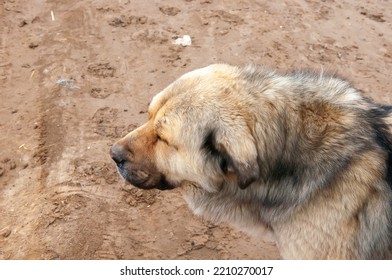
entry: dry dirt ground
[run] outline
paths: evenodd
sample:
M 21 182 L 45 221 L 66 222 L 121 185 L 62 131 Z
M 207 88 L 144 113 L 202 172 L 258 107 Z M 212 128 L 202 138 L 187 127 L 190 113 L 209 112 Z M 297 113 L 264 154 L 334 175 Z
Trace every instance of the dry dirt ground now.
M 140 191 L 126 184 L 120 179 L 108 154 L 109 148 L 114 141 L 145 121 L 148 101 L 160 90 L 180 75 L 192 69 L 218 62 L 242 65 L 254 63 L 282 70 L 305 68 L 337 72 L 351 80 L 356 87 L 380 102 L 392 104 L 391 82 L 392 62 L 392 1 L 310 0 L 255 1 L 179 0 L 162 1 L 126 0 L 107 1 L 103 0 L 7 0 L 0 3 L 0 259 L 280 259 L 275 244 L 266 241 L 261 237 L 249 237 L 231 227 L 210 223 L 192 215 L 178 191 Z M 175 39 L 186 34 L 192 37 L 192 45 L 187 47 L 172 45 Z

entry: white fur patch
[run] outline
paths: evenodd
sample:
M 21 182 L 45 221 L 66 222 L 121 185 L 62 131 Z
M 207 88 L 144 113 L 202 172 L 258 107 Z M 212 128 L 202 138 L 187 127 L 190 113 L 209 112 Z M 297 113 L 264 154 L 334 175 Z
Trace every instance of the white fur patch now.
M 184 74 L 179 78 L 181 79 L 192 79 L 197 77 L 211 75 L 213 72 L 214 65 L 210 65 L 210 66 L 205 67 L 194 70 Z

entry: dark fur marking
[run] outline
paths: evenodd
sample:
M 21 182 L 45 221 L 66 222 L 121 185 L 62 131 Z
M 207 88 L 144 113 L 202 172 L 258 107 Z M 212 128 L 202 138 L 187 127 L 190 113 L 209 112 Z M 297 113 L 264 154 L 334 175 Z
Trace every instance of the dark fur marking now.
M 297 183 L 299 179 L 298 172 L 297 173 L 298 168 L 294 166 L 285 162 L 281 161 L 279 161 L 273 168 L 270 172 L 268 178 L 267 177 L 267 182 L 272 182 L 279 181 L 290 178 L 294 186 Z
M 208 157 L 208 154 L 212 160 L 215 160 L 224 174 L 227 174 L 229 167 L 233 168 L 237 177 L 237 182 L 240 188 L 243 189 L 245 188 L 260 177 L 259 167 L 254 167 L 254 166 L 236 162 L 234 158 L 227 153 L 224 147 L 216 143 L 215 136 L 215 131 L 211 130 L 205 137 L 201 148 L 204 150 Z
M 212 157 L 214 159 L 218 162 L 220 167 L 224 174 L 226 174 L 228 170 L 228 158 L 224 156 L 223 152 L 218 151 L 215 145 L 215 132 L 216 131 L 212 130 L 205 136 L 202 146 L 202 150 L 204 150 L 208 156 Z
M 380 105 L 380 108 L 385 111 L 386 114 L 388 114 L 392 112 L 392 106 L 386 105 Z
M 369 121 L 374 131 L 375 135 L 375 139 L 377 143 L 387 154 L 386 163 L 387 167 L 386 180 L 392 190 L 392 136 L 389 130 L 388 125 L 382 119 L 388 117 L 389 112 L 392 108 L 391 106 L 382 106 L 376 109 L 371 109 L 369 112 Z
M 219 156 L 220 153 L 219 152 L 216 148 L 214 144 L 214 135 L 215 133 L 212 129 L 211 131 L 207 133 L 202 144 L 202 149 L 212 156 Z
M 283 205 L 287 203 L 288 202 L 281 197 L 277 197 L 277 196 L 272 194 L 269 190 L 266 196 L 262 201 L 262 206 L 266 208 L 270 208 L 271 209 L 280 207 Z

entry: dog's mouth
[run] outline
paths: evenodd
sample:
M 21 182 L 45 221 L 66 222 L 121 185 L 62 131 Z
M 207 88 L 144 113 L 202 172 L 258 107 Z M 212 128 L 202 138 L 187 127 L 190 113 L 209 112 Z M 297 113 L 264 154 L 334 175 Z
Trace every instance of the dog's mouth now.
M 147 179 L 141 181 L 137 180 L 130 180 L 127 178 L 125 178 L 127 182 L 133 185 L 138 188 L 143 189 L 151 189 L 166 190 L 170 190 L 175 188 L 175 186 L 174 186 L 168 182 L 167 181 L 163 175 L 157 184 L 153 180 Z
M 169 183 L 163 175 L 161 178 L 160 184 L 156 187 L 156 188 L 160 190 L 170 190 L 175 188 L 175 186 Z
M 175 186 L 167 181 L 165 176 L 162 174 L 151 174 L 145 171 L 139 170 L 132 170 L 130 171 L 127 169 L 126 162 L 117 163 L 117 168 L 121 176 L 129 183 L 138 188 L 143 189 L 153 189 L 166 190 L 170 190 L 175 188 Z
M 174 185 L 169 182 L 164 175 L 157 171 L 154 165 L 150 161 L 145 161 L 146 164 L 141 165 L 127 159 L 127 153 L 124 146 L 117 145 L 113 145 L 110 151 L 110 154 L 113 160 L 116 164 L 119 174 L 129 183 L 140 189 L 150 189 L 169 190 L 174 188 Z

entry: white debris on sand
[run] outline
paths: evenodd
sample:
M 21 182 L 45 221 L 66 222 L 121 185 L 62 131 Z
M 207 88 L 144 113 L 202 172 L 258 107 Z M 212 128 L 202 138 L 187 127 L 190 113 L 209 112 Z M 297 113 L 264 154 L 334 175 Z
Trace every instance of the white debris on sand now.
M 56 84 L 60 85 L 65 86 L 71 90 L 78 89 L 80 88 L 76 86 L 75 86 L 73 82 L 70 80 L 62 79 L 58 79 L 56 82 Z
M 188 35 L 184 35 L 183 37 L 177 38 L 174 42 L 175 45 L 188 46 L 190 46 L 192 43 L 191 37 Z

